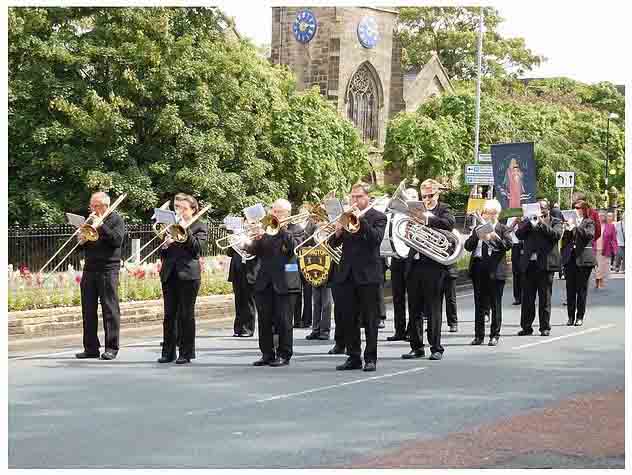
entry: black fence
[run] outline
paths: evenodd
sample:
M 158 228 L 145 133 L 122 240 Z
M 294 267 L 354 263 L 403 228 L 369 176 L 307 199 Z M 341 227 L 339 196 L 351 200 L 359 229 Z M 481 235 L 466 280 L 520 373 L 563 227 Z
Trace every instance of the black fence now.
M 49 226 L 9 227 L 8 232 L 8 264 L 13 265 L 15 270 L 24 265 L 32 272 L 37 272 L 59 249 L 72 235 L 76 231 L 72 225 L 47 225 Z M 143 246 L 156 236 L 150 224 L 133 224 L 127 226 L 127 234 L 122 247 L 122 259 L 128 259 L 132 253 L 132 241 L 136 239 L 140 240 L 140 246 Z M 209 232 L 207 243 L 202 254 L 208 257 L 224 253 L 214 244 L 216 240 L 226 234 L 226 230 L 220 227 L 220 222 L 208 222 Z M 59 270 L 64 272 L 71 265 L 76 269 L 80 269 L 80 262 L 83 257 L 83 253 L 76 249 L 64 262 Z M 52 270 L 73 247 L 77 240 L 73 238 L 47 267 L 46 271 Z M 157 237 L 142 253 L 142 258 L 159 245 L 161 239 Z M 153 262 L 159 259 L 159 254 L 157 251 L 148 261 Z

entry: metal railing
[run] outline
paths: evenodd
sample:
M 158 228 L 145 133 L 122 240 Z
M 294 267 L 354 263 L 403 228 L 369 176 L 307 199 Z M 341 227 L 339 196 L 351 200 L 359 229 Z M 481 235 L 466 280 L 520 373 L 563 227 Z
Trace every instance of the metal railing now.
M 15 270 L 25 265 L 32 272 L 37 272 L 41 267 L 76 230 L 72 225 L 46 225 L 48 226 L 8 227 L 8 262 Z M 132 240 L 139 239 L 141 247 L 155 236 L 150 224 L 131 224 L 126 226 L 127 232 L 122 248 L 122 260 L 128 259 L 132 253 Z M 216 256 L 224 253 L 215 245 L 215 240 L 226 235 L 226 230 L 220 226 L 221 222 L 208 222 L 208 239 L 202 253 L 205 256 Z M 67 270 L 71 264 L 75 269 L 80 269 L 80 262 L 83 258 L 83 252 L 76 250 L 64 263 L 60 271 Z M 48 267 L 51 269 L 61 260 L 66 252 L 62 252 Z M 156 239 L 153 244 L 143 251 L 143 256 L 150 252 L 153 248 L 159 244 L 159 239 Z M 159 259 L 159 254 L 157 253 L 148 260 L 153 262 Z M 74 242 L 67 245 L 69 251 Z

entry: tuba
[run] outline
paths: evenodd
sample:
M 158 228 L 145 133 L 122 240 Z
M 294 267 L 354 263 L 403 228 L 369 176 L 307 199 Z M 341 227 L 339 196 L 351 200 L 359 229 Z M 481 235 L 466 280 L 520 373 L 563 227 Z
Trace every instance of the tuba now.
M 450 265 L 459 260 L 463 253 L 463 244 L 459 233 L 455 229 L 451 232 L 441 229 L 431 228 L 414 215 L 404 192 L 405 188 L 405 179 L 400 184 L 387 206 L 387 211 L 403 214 L 407 217 L 398 222 L 393 231 L 395 235 L 410 247 L 442 265 Z

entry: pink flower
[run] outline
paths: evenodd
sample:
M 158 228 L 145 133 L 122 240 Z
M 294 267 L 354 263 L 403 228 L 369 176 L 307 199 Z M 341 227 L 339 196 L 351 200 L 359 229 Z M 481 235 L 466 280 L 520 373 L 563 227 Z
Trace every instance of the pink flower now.
M 78 273 L 76 274 L 74 279 L 77 284 L 80 284 L 81 280 L 81 275 L 82 274 Z

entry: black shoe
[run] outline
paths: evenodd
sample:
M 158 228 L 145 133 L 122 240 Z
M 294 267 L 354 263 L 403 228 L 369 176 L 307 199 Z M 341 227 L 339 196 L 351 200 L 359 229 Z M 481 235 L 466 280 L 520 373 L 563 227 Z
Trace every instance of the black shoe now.
M 252 337 L 254 333 L 254 332 L 249 331 L 245 331 L 241 333 L 240 332 L 239 337 Z
M 458 332 L 458 325 L 451 325 L 449 328 L 449 332 Z
M 377 326 L 378 329 L 384 329 L 385 327 L 385 325 L 384 320 L 382 320 L 380 319 Z
M 566 326 L 567 325 L 568 326 L 572 326 L 576 323 L 571 319 L 568 319 L 567 322 Z
M 512 302 L 512 305 L 517 306 L 517 305 L 521 305 L 521 302 L 519 301 L 516 301 Z
M 332 355 L 337 354 L 344 354 L 345 352 L 345 348 L 335 345 L 335 346 L 328 351 L 328 354 Z
M 403 359 L 412 359 L 421 358 L 425 356 L 425 353 L 423 349 L 419 350 L 412 350 L 408 353 L 401 355 L 402 360 Z
M 313 333 L 313 332 L 309 334 L 304 338 L 308 340 L 313 340 L 318 339 L 319 335 L 318 333 Z
M 320 340 L 329 340 L 330 338 L 329 334 L 325 333 L 320 333 L 322 334 L 319 334 L 317 339 Z
M 575 323 L 575 326 L 582 326 L 583 324 L 583 319 L 580 319 L 578 318 Z
M 526 330 L 522 329 L 516 334 L 519 336 L 528 336 L 533 334 L 533 330 Z
M 336 370 L 351 370 L 362 369 L 362 362 L 358 360 L 358 361 L 353 360 L 349 358 L 343 364 L 336 366 Z
M 497 346 L 499 342 L 499 337 L 491 337 L 489 341 L 488 346 Z
M 95 353 L 90 353 L 83 351 L 85 352 L 78 353 L 74 355 L 78 359 L 88 359 L 92 358 L 97 359 L 100 357 L 100 353 L 98 351 Z
M 176 361 L 176 364 L 186 364 L 190 363 L 190 358 L 185 357 L 181 356 L 179 356 Z
M 433 352 L 429 358 L 431 360 L 441 360 L 442 358 L 442 353 L 438 352 Z
M 484 340 L 485 339 L 481 338 L 476 337 L 471 341 L 470 345 L 482 345 Z
M 396 334 L 386 338 L 388 342 L 389 341 L 405 341 L 406 337 L 401 335 Z
M 101 359 L 104 360 L 114 360 L 117 356 L 117 352 L 115 352 L 111 350 L 107 350 L 102 354 L 101 355 Z
M 364 366 L 363 371 L 370 372 L 376 371 L 376 363 L 371 361 L 367 362 L 366 362 Z
M 550 334 L 550 330 L 545 330 L 540 332 L 541 336 L 549 336 Z
M 233 335 L 233 337 L 240 337 L 243 335 L 240 333 L 235 332 Z
M 263 358 L 258 360 L 253 363 L 253 366 L 264 366 L 268 365 L 273 361 L 275 361 L 275 358 L 270 359 L 261 357 Z
M 287 358 L 276 358 L 276 359 L 270 362 L 269 365 L 269 366 L 274 367 L 284 366 L 289 365 L 290 360 Z
M 175 355 L 168 357 L 163 355 L 156 361 L 159 363 L 170 363 L 176 360 Z

